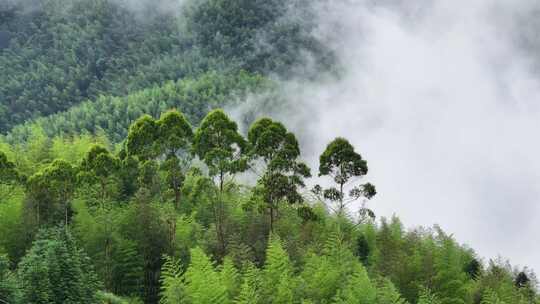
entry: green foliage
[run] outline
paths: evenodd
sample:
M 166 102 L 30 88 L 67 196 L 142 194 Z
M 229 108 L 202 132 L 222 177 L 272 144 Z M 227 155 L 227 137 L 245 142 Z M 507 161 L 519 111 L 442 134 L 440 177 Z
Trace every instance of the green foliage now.
M 99 189 L 97 197 L 101 208 L 105 208 L 105 201 L 111 197 L 110 185 L 116 182 L 114 175 L 118 172 L 120 164 L 119 160 L 115 157 L 105 148 L 101 146 L 95 145 L 87 153 L 81 163 L 78 175 L 79 180 L 90 185 L 97 185 Z
M 260 272 L 252 263 L 248 263 L 243 275 L 243 280 L 238 297 L 234 301 L 235 304 L 256 304 L 261 303 L 261 298 L 260 294 L 261 290 L 261 283 Z
M 322 250 L 323 254 L 319 255 L 311 253 L 306 260 L 301 276 L 304 286 L 304 298 L 309 299 L 314 303 L 330 303 L 336 297 L 336 293 L 345 286 L 346 278 L 350 275 L 352 270 L 359 264 L 353 258 L 351 253 L 346 247 L 342 239 L 342 233 L 338 230 L 334 230 L 329 233 Z
M 170 257 L 166 257 L 166 259 L 162 267 L 161 272 L 161 284 L 162 288 L 161 297 L 160 303 L 165 304 L 169 304 L 180 303 L 187 300 L 186 298 L 182 275 L 182 270 L 181 266 L 180 261 Z
M 150 115 L 145 115 L 137 119 L 131 126 L 126 141 L 126 147 L 129 155 L 133 155 L 137 156 L 143 160 L 153 159 L 157 153 L 155 143 L 158 137 L 158 126 L 155 120 Z
M 128 1 L 100 0 L 3 1 L 0 7 L 0 26 L 2 37 L 0 44 L 0 66 L 3 72 L 0 76 L 0 134 L 30 118 L 44 117 L 67 110 L 88 100 L 109 99 L 181 79 L 196 77 L 208 71 L 236 72 L 242 69 L 257 73 L 277 73 L 286 77 L 295 72 L 316 76 L 319 70 L 328 70 L 334 62 L 329 50 L 320 43 L 311 32 L 316 25 L 311 2 L 304 0 L 287 1 L 281 0 L 262 1 L 230 0 L 187 1 L 182 9 L 167 0 L 159 0 L 153 5 L 141 2 L 136 5 Z M 82 121 L 56 119 L 57 125 L 86 125 L 94 117 L 95 127 L 114 128 L 119 121 L 122 125 L 121 112 L 103 112 L 97 115 L 90 114 Z M 207 109 L 206 105 L 199 104 L 201 109 Z M 116 119 L 105 119 L 114 114 Z M 62 114 L 63 119 L 70 116 Z
M 293 291 L 295 287 L 295 279 L 293 276 L 293 269 L 287 253 L 282 246 L 280 239 L 276 236 L 271 236 L 266 254 L 266 260 L 262 274 L 263 284 L 262 294 L 266 303 L 277 303 L 281 304 L 287 303 L 291 303 L 293 298 Z
M 300 53 L 309 53 L 314 60 L 317 66 L 326 64 L 328 53 L 310 34 L 310 29 L 314 27 L 310 2 L 306 1 L 262 0 L 204 0 L 194 5 L 187 11 L 188 25 L 188 30 L 191 34 L 195 43 L 201 46 L 203 53 L 212 56 L 219 56 L 232 63 L 250 71 L 276 72 L 288 75 L 291 67 L 299 68 L 306 63 Z
M 378 287 L 377 292 L 377 304 L 407 304 L 408 302 L 402 298 L 399 292 L 396 288 L 392 282 L 387 279 L 383 279 Z
M 1 20 L 0 27 L 6 29 L 11 38 L 8 45 L 0 54 L 0 66 L 3 72 L 0 76 L 0 98 L 3 102 L 0 112 L 0 133 L 9 130 L 14 124 L 23 122 L 29 118 L 48 115 L 64 110 L 85 100 L 96 98 L 103 94 L 124 95 L 131 91 L 162 83 L 166 80 L 176 80 L 187 75 L 197 74 L 213 60 L 191 60 L 194 56 L 188 54 L 180 57 L 176 55 L 185 50 L 175 18 L 165 18 L 151 7 L 146 8 L 144 22 L 131 10 L 130 5 L 108 0 L 47 0 L 43 1 L 8 1 L 7 8 L 1 7 L 0 12 L 10 11 L 12 18 Z
M 482 266 L 479 261 L 475 258 L 474 258 L 468 263 L 467 263 L 464 270 L 468 274 L 470 278 L 474 279 L 478 277 L 480 274 L 482 270 L 481 268 Z
M 136 296 L 140 295 L 143 289 L 144 261 L 137 251 L 137 243 L 129 240 L 117 240 L 112 263 L 113 263 L 113 268 L 112 270 L 113 276 L 112 280 L 114 288 L 113 288 L 117 294 L 131 296 Z
M 154 118 L 158 118 L 162 112 L 175 108 L 181 110 L 191 122 L 199 122 L 207 114 L 208 110 L 229 104 L 241 99 L 251 93 L 265 91 L 271 86 L 269 80 L 261 76 L 246 73 L 241 71 L 237 73 L 218 73 L 212 70 L 196 77 L 164 82 L 161 86 L 153 86 L 135 91 L 131 91 L 126 96 L 108 95 L 101 95 L 90 101 L 83 102 L 64 112 L 42 118 L 14 127 L 7 136 L 7 140 L 13 143 L 20 143 L 25 142 L 36 127 L 52 137 L 64 134 L 74 135 L 82 133 L 90 133 L 94 134 L 104 132 L 112 142 L 119 143 L 126 137 L 131 123 L 139 118 L 144 114 L 150 115 Z
M 14 275 L 9 268 L 9 262 L 8 258 L 4 255 L 0 254 L 0 303 L 18 303 L 20 295 L 19 294 L 17 278 Z
M 369 243 L 364 234 L 361 234 L 358 238 L 356 248 L 356 253 L 360 260 L 364 266 L 368 266 L 369 263 L 370 247 Z
M 151 193 L 143 187 L 135 196 L 133 203 L 126 212 L 119 226 L 119 232 L 124 238 L 137 244 L 137 256 L 141 259 L 144 273 L 142 283 L 143 289 L 141 293 L 143 298 L 146 302 L 154 303 L 158 301 L 158 296 L 160 291 L 159 274 L 163 262 L 162 257 L 168 250 L 170 240 L 167 233 L 167 226 L 160 214 L 158 206 L 152 202 Z
M 18 180 L 19 176 L 19 174 L 16 169 L 14 163 L 8 160 L 6 155 L 4 152 L 0 151 L 0 184 L 10 184 L 14 183 Z
M 364 267 L 360 265 L 356 265 L 351 275 L 347 278 L 347 282 L 343 289 L 340 290 L 334 299 L 333 303 L 338 304 L 375 304 L 377 297 L 377 292 L 375 287 L 368 277 L 367 272 Z
M 0 134 L 0 194 L 0 302 L 18 303 L 203 303 L 270 304 L 391 303 L 444 304 L 539 303 L 535 275 L 527 269 L 517 270 L 503 262 L 490 262 L 486 269 L 474 252 L 446 235 L 438 228 L 406 231 L 398 219 L 375 221 L 373 211 L 364 206 L 377 192 L 371 183 L 356 183 L 368 173 L 367 163 L 348 141 L 340 137 L 329 143 L 320 158 L 319 175 L 333 180 L 334 186 L 314 189 L 321 202 L 306 199 L 302 192 L 311 171 L 302 161 L 298 139 L 283 124 L 264 117 L 254 122 L 244 139 L 240 131 L 252 121 L 245 117 L 241 128 L 221 110 L 258 93 L 272 93 L 267 106 L 279 106 L 273 78 L 286 79 L 300 74 L 304 78 L 325 77 L 339 69 L 330 51 L 316 38 L 316 0 L 187 0 L 181 9 L 169 9 L 174 1 L 60 0 L 0 0 Z M 359 224 L 342 215 L 348 203 L 362 199 Z M 323 201 L 337 205 L 337 216 L 326 211 Z M 250 167 L 256 176 L 238 176 Z
M 202 121 L 200 127 L 196 130 L 193 145 L 193 149 L 195 153 L 208 167 L 210 176 L 219 176 L 220 189 L 223 189 L 223 179 L 226 174 L 232 174 L 246 170 L 246 160 L 243 154 L 246 148 L 246 142 L 242 136 L 238 133 L 238 125 L 228 117 L 223 110 L 218 109 L 210 112 Z
M 442 304 L 450 304 L 467 303 L 468 299 L 468 286 L 467 275 L 464 273 L 463 268 L 462 254 L 457 247 L 455 243 L 451 238 L 444 235 L 440 235 L 440 240 L 442 243 L 440 250 L 436 257 L 435 266 L 438 270 L 438 272 L 434 279 L 434 287 L 433 289 L 440 299 Z
M 300 156 L 300 150 L 298 142 L 294 134 L 288 132 L 284 126 L 279 122 L 275 122 L 268 118 L 262 118 L 255 122 L 250 128 L 248 134 L 248 139 L 251 146 L 250 157 L 256 162 L 258 161 L 263 163 L 265 168 L 258 182 L 258 186 L 255 191 L 255 195 L 260 196 L 267 205 L 270 215 L 270 230 L 273 231 L 273 225 L 279 202 L 285 201 L 291 204 L 303 203 L 303 199 L 298 189 L 305 186 L 303 179 L 311 176 L 310 169 L 303 163 L 298 160 Z
M 418 304 L 439 304 L 441 303 L 436 296 L 431 293 L 429 289 L 423 289 L 419 295 Z
M 66 226 L 69 222 L 71 209 L 70 202 L 76 187 L 76 170 L 72 165 L 65 161 L 61 160 L 56 160 L 39 172 L 30 177 L 27 184 L 27 189 L 31 211 L 35 214 L 37 225 L 46 224 L 56 224 L 63 221 Z
M 218 272 L 213 264 L 200 248 L 196 248 L 191 251 L 191 261 L 190 265 L 183 276 L 185 292 L 188 303 L 197 304 L 206 304 L 221 303 L 226 304 L 231 302 L 228 295 L 229 290 L 223 280 L 226 276 Z
M 502 262 L 492 262 L 485 268 L 472 250 L 459 244 L 439 228 L 406 230 L 398 218 L 356 222 L 328 211 L 322 203 L 307 200 L 304 205 L 291 204 L 305 199 L 300 192 L 308 168 L 299 161 L 300 151 L 296 137 L 281 124 L 268 119 L 257 120 L 249 131 L 246 141 L 238 131 L 238 126 L 221 110 L 212 111 L 199 127 L 193 130 L 184 116 L 176 110 L 170 110 L 157 119 L 150 116 L 143 117 L 132 126 L 128 140 L 112 149 L 103 135 L 48 138 L 36 127 L 27 142 L 15 145 L 0 142 L 4 156 L 4 168 L 30 175 L 29 179 L 19 178 L 1 187 L 2 200 L 0 204 L 0 253 L 8 253 L 11 263 L 0 254 L 0 295 L 24 303 L 182 303 L 320 304 L 341 303 L 406 304 L 503 303 L 529 304 L 538 301 L 535 274 L 526 268 L 519 271 Z M 264 170 L 257 185 L 244 184 L 234 176 L 249 166 L 255 171 Z M 266 216 L 259 214 L 270 205 L 275 208 L 277 221 L 271 234 Z M 264 177 L 271 174 L 285 178 L 278 183 L 265 183 Z M 59 223 L 66 225 L 36 234 L 39 227 L 54 227 Z M 181 204 L 171 204 L 175 190 Z M 61 147 L 74 147 L 73 153 L 61 152 Z M 293 199 L 285 193 L 296 193 L 298 199 Z M 76 246 L 71 232 L 81 246 Z
M 368 171 L 367 162 L 357 153 L 352 145 L 345 138 L 335 138 L 327 147 L 320 157 L 319 176 L 327 176 L 332 178 L 337 187 L 331 187 L 324 189 L 317 185 L 313 190 L 316 195 L 321 196 L 332 203 L 337 203 L 337 207 L 333 210 L 339 215 L 342 215 L 345 211 L 346 206 L 352 202 L 361 198 L 371 199 L 376 193 L 375 187 L 369 183 L 352 186 L 348 195 L 346 195 L 345 188 L 350 183 L 366 175 Z M 361 210 L 361 215 L 368 216 L 374 219 L 374 212 L 364 207 Z
M 218 109 L 210 112 L 202 121 L 200 127 L 196 130 L 193 141 L 193 151 L 206 165 L 209 171 L 209 176 L 216 180 L 216 185 L 219 196 L 214 199 L 213 210 L 216 226 L 216 234 L 220 249 L 220 255 L 223 256 L 225 252 L 227 243 L 224 229 L 225 215 L 225 204 L 223 196 L 227 186 L 227 177 L 246 170 L 247 168 L 247 160 L 245 155 L 247 144 L 245 140 L 238 131 L 237 123 L 231 120 L 223 110 Z
M 230 258 L 225 258 L 223 265 L 219 268 L 222 283 L 225 287 L 227 291 L 229 299 L 234 299 L 238 293 L 239 287 L 240 275 L 234 265 Z
M 19 264 L 18 273 L 21 283 L 22 303 L 97 303 L 96 294 L 99 287 L 99 283 L 86 255 L 79 249 L 71 235 L 65 228 L 61 227 L 48 230 L 42 230 L 26 255 Z
M 25 223 L 24 218 L 24 210 L 23 195 L 21 190 L 18 190 L 16 194 L 2 197 L 0 201 L 0 254 L 7 254 L 13 262 L 18 262 L 23 255 L 30 240 L 28 240 L 28 227 Z
M 111 293 L 103 292 L 102 293 L 101 291 L 97 293 L 97 296 L 99 303 L 108 304 L 142 304 L 143 302 L 135 298 L 127 298 L 129 299 L 119 297 Z
M 189 151 L 193 135 L 192 127 L 189 122 L 183 114 L 175 110 L 171 110 L 163 114 L 157 122 L 158 130 L 158 144 L 160 147 L 161 154 L 176 155 L 180 150 Z

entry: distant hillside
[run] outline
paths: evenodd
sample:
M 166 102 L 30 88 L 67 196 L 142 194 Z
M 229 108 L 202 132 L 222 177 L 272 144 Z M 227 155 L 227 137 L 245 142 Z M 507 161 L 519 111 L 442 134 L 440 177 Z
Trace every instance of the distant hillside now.
M 265 1 L 241 0 L 230 3 L 221 0 L 187 1 L 182 8 L 174 7 L 175 11 L 165 13 L 161 4 L 167 1 L 73 0 L 3 1 L 0 5 L 0 101 L 0 133 L 4 133 L 16 125 L 31 119 L 63 111 L 86 100 L 97 100 L 100 95 L 123 96 L 142 89 L 149 88 L 186 77 L 196 77 L 210 70 L 231 72 L 243 69 L 255 73 L 275 73 L 286 75 L 296 67 L 305 67 L 301 54 L 310 54 L 320 64 L 328 63 L 331 57 L 310 34 L 309 5 L 302 4 L 303 0 L 293 1 L 277 0 Z M 294 18 L 288 16 L 290 10 L 295 10 Z M 135 2 L 140 6 L 136 11 L 132 6 Z
M 129 125 L 143 114 L 147 114 L 157 117 L 164 111 L 174 108 L 179 109 L 184 112 L 193 123 L 198 123 L 207 112 L 214 108 L 226 105 L 251 93 L 264 90 L 271 86 L 271 82 L 263 77 L 243 72 L 232 75 L 227 75 L 210 72 L 195 78 L 187 78 L 175 82 L 171 81 L 162 85 L 134 92 L 124 97 L 106 96 L 101 96 L 94 101 L 87 101 L 75 106 L 64 112 L 41 118 L 15 127 L 7 137 L 8 141 L 14 143 L 26 141 L 33 128 L 39 127 L 50 137 L 66 134 L 95 133 L 99 130 L 103 130 L 110 140 L 117 143 L 123 140 L 126 136 Z

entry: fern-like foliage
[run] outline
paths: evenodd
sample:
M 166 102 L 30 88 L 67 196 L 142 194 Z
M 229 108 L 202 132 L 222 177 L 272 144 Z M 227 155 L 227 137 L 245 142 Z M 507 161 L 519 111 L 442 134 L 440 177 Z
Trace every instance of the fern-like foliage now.
M 387 279 L 383 279 L 377 289 L 377 304 L 407 304 L 408 302 L 402 298 L 399 292 L 391 281 Z
M 437 297 L 433 294 L 432 294 L 430 290 L 426 288 L 423 288 L 420 292 L 419 298 L 418 300 L 418 304 L 439 304 L 441 303 Z
M 484 293 L 482 299 L 481 304 L 510 304 L 500 299 L 496 292 L 490 289 L 487 289 Z
M 213 264 L 203 251 L 203 250 L 197 247 L 197 248 L 191 250 L 191 263 L 187 270 L 183 275 L 185 292 L 188 302 L 192 304 L 213 304 L 217 303 L 226 304 L 231 303 L 225 284 L 223 284 L 221 276 L 216 270 Z M 180 304 L 185 302 L 176 302 Z
M 292 301 L 292 292 L 294 289 L 295 283 L 292 266 L 288 255 L 281 244 L 281 240 L 276 236 L 271 236 L 268 248 L 266 254 L 266 262 L 263 271 L 263 288 L 262 293 L 266 303 L 278 304 L 279 303 L 287 303 L 287 301 Z
M 253 264 L 249 263 L 246 268 L 243 277 L 243 281 L 240 290 L 239 294 L 234 303 L 237 304 L 257 304 L 261 303 L 260 291 L 262 282 L 261 281 L 260 272 Z
M 237 296 L 239 289 L 240 275 L 234 265 L 230 258 L 225 258 L 223 264 L 220 268 L 220 272 L 221 280 L 227 291 L 228 296 L 231 300 Z
M 366 269 L 362 265 L 358 264 L 355 268 L 353 274 L 349 276 L 347 283 L 338 293 L 334 299 L 333 304 L 377 304 L 377 291 L 375 287 L 370 280 L 367 273 Z
M 185 298 L 185 294 L 182 273 L 181 261 L 170 257 L 165 257 L 165 261 L 162 267 L 161 272 L 161 285 L 162 287 L 160 304 L 167 304 L 180 303 Z
M 343 284 L 343 278 L 345 277 L 338 267 L 340 266 L 335 264 L 330 257 L 311 254 L 307 259 L 300 277 L 301 277 L 303 286 L 303 296 L 307 299 L 314 301 L 314 303 L 327 303 L 332 299 Z

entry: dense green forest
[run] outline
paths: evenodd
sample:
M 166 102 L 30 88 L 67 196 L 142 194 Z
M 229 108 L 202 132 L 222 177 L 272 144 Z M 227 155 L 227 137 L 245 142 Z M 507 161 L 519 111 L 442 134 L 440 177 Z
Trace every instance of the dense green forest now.
M 0 217 L 0 304 L 104 303 L 273 304 L 540 304 L 537 278 L 531 269 L 514 267 L 504 259 L 485 260 L 439 227 L 405 229 L 398 217 L 381 218 L 370 207 L 378 189 L 369 180 L 368 160 L 345 137 L 332 140 L 320 154 L 318 166 L 311 168 L 303 162 L 299 138 L 282 122 L 255 116 L 236 121 L 224 110 L 256 93 L 268 93 L 270 106 L 279 104 L 274 77 L 315 79 L 341 73 L 333 54 L 313 36 L 312 0 L 187 0 L 178 11 L 169 11 L 171 1 L 75 0 L 0 0 Z
M 377 220 L 368 202 L 376 193 L 376 187 L 367 181 L 368 163 L 345 138 L 335 138 L 321 154 L 319 168 L 312 170 L 302 162 L 297 139 L 283 124 L 267 118 L 256 119 L 245 137 L 238 132 L 238 125 L 219 109 L 210 112 L 195 129 L 183 114 L 175 110 L 164 112 L 158 120 L 146 115 L 134 121 L 122 145 L 112 146 L 104 134 L 48 138 L 44 133 L 35 132 L 23 145 L 3 144 L 0 159 L 2 202 L 0 206 L 0 278 L 0 299 L 8 303 L 232 303 L 522 303 L 537 303 L 536 278 L 530 270 L 512 268 L 507 262 L 498 260 L 485 263 L 470 248 L 463 246 L 439 228 L 405 230 L 397 217 Z M 312 173 L 328 178 L 329 184 L 307 190 L 306 184 Z
M 144 19 L 128 5 L 132 2 L 101 0 L 25 0 L 9 1 L 3 0 L 0 4 L 0 91 L 0 132 L 6 132 L 15 125 L 29 119 L 61 112 L 84 101 L 120 96 L 185 78 L 196 79 L 211 70 L 226 74 L 235 73 L 241 70 L 256 74 L 276 73 L 282 75 L 290 75 L 293 67 L 300 73 L 310 74 L 299 53 L 311 53 L 320 67 L 328 66 L 332 56 L 309 35 L 309 9 L 304 9 L 304 14 L 296 14 L 294 18 L 286 18 L 289 5 L 308 7 L 305 0 L 287 1 L 283 0 L 197 1 L 187 3 L 182 12 L 166 14 L 156 10 L 152 2 L 141 8 L 144 12 Z

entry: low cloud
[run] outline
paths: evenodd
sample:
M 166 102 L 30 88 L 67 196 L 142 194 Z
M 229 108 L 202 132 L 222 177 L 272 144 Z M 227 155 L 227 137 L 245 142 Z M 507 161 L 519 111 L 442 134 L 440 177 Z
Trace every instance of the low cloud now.
M 530 48 L 536 44 L 527 20 L 535 9 L 533 1 L 462 0 L 458 1 L 385 1 L 381 4 L 370 1 L 318 1 L 319 26 L 314 34 L 337 54 L 342 66 L 340 78 L 312 83 L 301 79 L 281 83 L 282 96 L 287 102 L 257 115 L 270 115 L 285 122 L 300 138 L 305 156 L 316 169 L 318 156 L 330 140 L 338 136 L 347 137 L 369 162 L 370 170 L 368 179 L 377 185 L 379 194 L 370 204 L 379 216 L 399 215 L 407 226 L 438 224 L 487 258 L 506 257 L 516 264 L 540 269 L 538 235 L 540 216 L 540 144 L 537 133 L 540 128 L 540 84 L 535 68 L 536 59 Z M 235 110 L 246 112 L 261 108 L 256 99 Z

